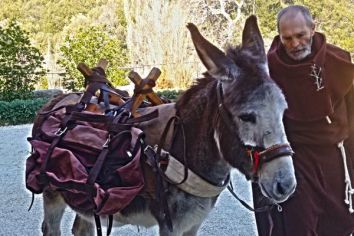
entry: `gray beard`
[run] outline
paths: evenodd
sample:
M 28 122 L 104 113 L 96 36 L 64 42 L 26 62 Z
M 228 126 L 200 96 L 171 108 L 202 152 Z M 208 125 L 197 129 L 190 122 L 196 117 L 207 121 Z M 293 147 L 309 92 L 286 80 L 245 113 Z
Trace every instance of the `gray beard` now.
M 306 47 L 304 51 L 300 54 L 299 53 L 296 57 L 287 50 L 286 51 L 287 55 L 292 59 L 298 61 L 302 60 L 308 56 L 309 55 L 310 55 L 312 50 L 311 49 L 313 41 L 313 39 L 311 36 L 310 42 Z

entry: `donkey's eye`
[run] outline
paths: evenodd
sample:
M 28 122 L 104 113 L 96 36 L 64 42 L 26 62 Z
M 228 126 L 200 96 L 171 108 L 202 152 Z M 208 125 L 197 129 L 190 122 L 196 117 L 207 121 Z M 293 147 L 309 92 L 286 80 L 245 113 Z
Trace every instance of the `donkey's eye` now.
M 256 118 L 255 114 L 249 113 L 245 113 L 247 114 L 243 114 L 239 115 L 239 118 L 243 121 L 245 122 L 256 123 Z

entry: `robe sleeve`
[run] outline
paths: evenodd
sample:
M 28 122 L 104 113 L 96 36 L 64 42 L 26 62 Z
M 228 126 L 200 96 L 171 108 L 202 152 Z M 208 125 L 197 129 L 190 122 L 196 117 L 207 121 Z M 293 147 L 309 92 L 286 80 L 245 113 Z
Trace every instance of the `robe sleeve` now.
M 352 168 L 351 172 L 351 176 L 353 176 L 354 170 L 354 83 L 353 85 L 348 93 L 345 97 L 346 104 L 347 110 L 348 121 L 349 135 L 347 140 L 345 140 L 345 147 L 348 157 L 348 162 L 352 162 L 347 164 L 349 167 L 351 163 Z M 347 61 L 351 62 L 351 58 L 350 53 L 346 52 L 348 53 L 342 55 L 344 59 L 349 60 Z

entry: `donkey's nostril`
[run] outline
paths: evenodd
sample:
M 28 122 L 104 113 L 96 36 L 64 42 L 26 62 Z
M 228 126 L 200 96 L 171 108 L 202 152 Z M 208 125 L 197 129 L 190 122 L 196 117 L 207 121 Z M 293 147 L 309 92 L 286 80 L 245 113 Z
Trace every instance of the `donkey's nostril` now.
M 295 189 L 296 185 L 296 182 L 292 181 L 278 181 L 274 187 L 277 194 L 282 195 L 288 195 L 292 193 Z
M 284 195 L 286 193 L 286 189 L 281 182 L 278 182 L 276 188 L 277 188 L 277 192 L 282 195 Z

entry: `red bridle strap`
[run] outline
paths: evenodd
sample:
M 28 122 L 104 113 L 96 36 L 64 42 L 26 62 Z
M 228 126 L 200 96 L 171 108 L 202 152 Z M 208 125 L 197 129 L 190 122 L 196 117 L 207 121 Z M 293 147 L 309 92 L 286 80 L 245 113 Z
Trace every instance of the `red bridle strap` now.
M 258 170 L 260 166 L 260 157 L 259 152 L 251 149 L 247 149 L 246 151 L 247 151 L 249 157 L 250 157 L 252 164 L 252 171 L 253 173 L 257 173 Z
M 255 175 L 261 167 L 263 163 L 271 161 L 274 159 L 284 156 L 292 156 L 294 153 L 289 144 L 276 144 L 260 152 L 252 149 L 247 149 L 248 156 L 251 158 L 252 164 L 252 171 Z

